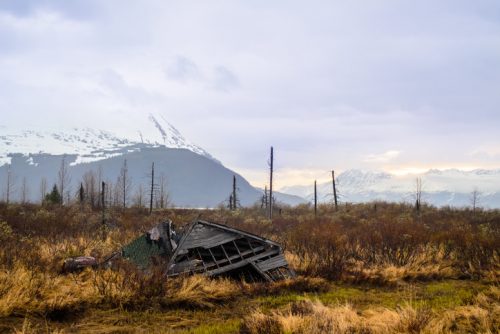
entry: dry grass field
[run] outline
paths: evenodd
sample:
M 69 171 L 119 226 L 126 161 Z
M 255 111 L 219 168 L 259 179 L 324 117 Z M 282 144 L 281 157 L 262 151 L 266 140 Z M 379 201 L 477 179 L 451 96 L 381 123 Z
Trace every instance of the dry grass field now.
M 500 258 L 500 211 L 493 211 L 424 207 L 417 213 L 412 206 L 401 204 L 372 203 L 343 206 L 335 213 L 329 205 L 320 206 L 317 217 L 308 206 L 284 208 L 271 224 L 259 208 L 242 209 L 237 211 L 168 209 L 155 211 L 150 215 L 142 208 L 111 209 L 106 213 L 107 227 L 102 228 L 100 212 L 79 206 L 0 205 L 0 333 L 453 333 L 500 333 Z M 144 273 L 124 261 L 115 269 L 86 270 L 77 274 L 61 274 L 63 258 L 80 255 L 90 255 L 100 258 L 124 245 L 163 219 L 169 218 L 179 225 L 188 223 L 198 217 L 219 223 L 223 223 L 276 240 L 285 247 L 288 260 L 299 276 L 296 280 L 253 284 L 221 278 L 217 279 L 195 276 L 164 280 L 157 269 Z

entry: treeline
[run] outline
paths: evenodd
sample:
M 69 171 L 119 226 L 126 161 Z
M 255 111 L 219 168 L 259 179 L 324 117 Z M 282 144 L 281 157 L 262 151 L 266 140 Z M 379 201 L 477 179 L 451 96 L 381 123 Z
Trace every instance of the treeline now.
M 100 254 L 104 256 L 164 219 L 171 219 L 178 227 L 199 218 L 236 227 L 281 243 L 285 248 L 289 262 L 298 273 L 309 276 L 317 276 L 337 280 L 386 283 L 395 280 L 459 279 L 464 278 L 498 280 L 500 271 L 499 253 L 500 245 L 500 211 L 445 208 L 437 208 L 423 204 L 418 213 L 413 205 L 378 202 L 364 204 L 342 205 L 336 211 L 333 204 L 318 205 L 316 215 L 311 205 L 283 208 L 281 214 L 275 216 L 272 223 L 259 205 L 232 212 L 223 207 L 213 210 L 175 209 L 155 210 L 150 216 L 145 208 L 112 208 L 106 213 L 108 237 L 102 238 L 102 229 L 101 213 L 87 206 L 82 208 L 79 204 L 46 207 L 32 204 L 0 204 L 0 240 L 5 247 L 0 250 L 0 263 L 6 264 L 18 261 L 34 261 L 42 245 L 51 249 L 52 257 L 39 264 L 41 268 L 56 268 L 65 256 Z
M 63 156 L 53 184 L 49 184 L 47 178 L 42 178 L 36 191 L 28 183 L 25 176 L 19 184 L 16 176 L 10 165 L 7 165 L 5 182 L 3 188 L 3 195 L 0 201 L 9 204 L 14 202 L 24 204 L 30 203 L 66 205 L 77 204 L 89 206 L 93 209 L 100 209 L 104 207 L 143 207 L 166 208 L 169 204 L 169 194 L 167 188 L 167 180 L 164 173 L 154 176 L 154 164 L 151 171 L 145 173 L 145 177 L 149 182 L 136 182 L 130 177 L 126 158 L 115 180 L 103 176 L 102 168 L 86 171 L 80 180 L 72 180 L 67 161 Z M 39 194 L 34 196 L 35 192 Z

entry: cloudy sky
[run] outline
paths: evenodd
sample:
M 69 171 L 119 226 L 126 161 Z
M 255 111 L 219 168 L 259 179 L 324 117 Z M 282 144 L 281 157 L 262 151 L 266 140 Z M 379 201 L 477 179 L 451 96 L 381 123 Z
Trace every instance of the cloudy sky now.
M 279 186 L 309 183 L 313 179 L 327 179 L 332 168 L 340 171 L 351 168 L 376 169 L 400 173 L 431 168 L 500 168 L 500 2 L 496 0 L 346 1 L 178 1 L 0 0 L 0 123 L 16 127 L 42 125 L 112 127 L 115 119 L 126 119 L 132 115 L 160 112 L 188 138 L 257 185 L 265 184 L 266 163 L 269 145 L 275 146 Z

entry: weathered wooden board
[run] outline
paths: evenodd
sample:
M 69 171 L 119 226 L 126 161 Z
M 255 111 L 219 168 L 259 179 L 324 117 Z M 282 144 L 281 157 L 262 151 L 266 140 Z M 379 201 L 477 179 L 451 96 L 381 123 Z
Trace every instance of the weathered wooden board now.
M 183 243 L 181 247 L 183 249 L 187 249 L 199 247 L 209 248 L 213 247 L 229 242 L 236 239 L 240 237 L 238 234 L 230 232 L 220 230 L 209 226 L 197 225 L 186 238 Z
M 255 265 L 260 269 L 263 271 L 267 271 L 271 269 L 287 266 L 288 264 L 283 254 L 279 254 L 269 259 L 265 260 L 261 262 L 256 262 Z

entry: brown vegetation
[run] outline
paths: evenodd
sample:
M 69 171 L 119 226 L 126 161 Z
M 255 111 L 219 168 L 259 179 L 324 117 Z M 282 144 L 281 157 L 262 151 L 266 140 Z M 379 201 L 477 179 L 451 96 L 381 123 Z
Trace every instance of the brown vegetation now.
M 123 313 L 146 314 L 166 314 L 170 312 L 193 312 L 198 317 L 216 318 L 226 324 L 229 332 L 240 327 L 239 321 L 230 320 L 237 314 L 246 316 L 241 328 L 250 333 L 392 332 L 396 333 L 455 332 L 466 328 L 486 333 L 498 331 L 499 307 L 498 281 L 500 270 L 500 211 L 441 209 L 423 206 L 416 213 L 412 207 L 401 204 L 374 203 L 339 207 L 338 212 L 327 206 L 319 206 L 317 216 L 309 206 L 286 208 L 270 222 L 259 208 L 243 209 L 236 211 L 162 209 L 149 215 L 141 208 L 111 209 L 106 212 L 106 225 L 102 225 L 100 212 L 81 206 L 51 206 L 0 204 L 0 331 L 38 332 L 49 323 L 53 331 L 62 330 L 77 317 L 93 317 L 95 310 Z M 166 217 L 179 225 L 187 223 L 200 216 L 204 219 L 227 224 L 279 241 L 285 246 L 289 263 L 301 275 L 297 280 L 255 285 L 223 279 L 211 280 L 200 276 L 186 277 L 166 281 L 158 269 L 143 273 L 125 261 L 113 269 L 86 270 L 78 274 L 64 275 L 60 271 L 63 259 L 70 256 L 87 255 L 103 258 Z M 414 304 L 409 300 L 405 305 L 368 307 L 350 304 L 348 297 L 342 302 L 318 302 L 313 297 L 327 295 L 337 288 L 336 284 L 350 284 L 385 289 L 398 289 L 409 284 L 449 279 L 474 280 L 492 286 L 489 290 L 453 306 L 438 310 Z M 268 302 L 258 298 L 272 298 L 271 307 L 260 308 Z M 308 296 L 296 300 L 302 293 Z

